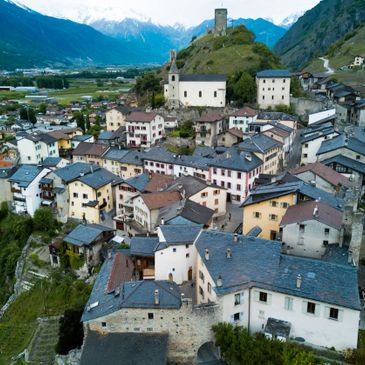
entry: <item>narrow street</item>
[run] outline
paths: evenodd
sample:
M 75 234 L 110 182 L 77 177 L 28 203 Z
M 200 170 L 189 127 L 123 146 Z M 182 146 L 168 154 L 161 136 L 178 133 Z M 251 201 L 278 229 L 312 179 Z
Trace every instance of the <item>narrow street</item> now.
M 302 134 L 302 130 L 298 129 L 296 136 L 294 140 L 292 150 L 290 154 L 290 156 L 286 169 L 290 169 L 294 168 L 299 167 L 300 163 L 301 155 L 301 144 Z

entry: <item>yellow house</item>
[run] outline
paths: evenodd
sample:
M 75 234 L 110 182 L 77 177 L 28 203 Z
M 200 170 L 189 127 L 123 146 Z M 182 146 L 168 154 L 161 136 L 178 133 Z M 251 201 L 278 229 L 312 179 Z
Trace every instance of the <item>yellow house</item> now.
M 79 128 L 69 128 L 67 129 L 63 129 L 50 132 L 48 134 L 57 139 L 58 144 L 60 152 L 61 150 L 66 151 L 71 149 L 72 148 L 72 144 L 71 142 L 72 138 L 78 135 L 82 135 L 83 133 L 81 129 Z
M 119 182 L 119 177 L 102 168 L 80 177 L 69 184 L 69 197 L 70 201 L 69 206 L 69 217 L 82 220 L 86 220 L 89 223 L 102 223 L 114 209 L 113 188 L 114 183 Z
M 313 200 L 320 200 L 324 203 L 336 209 L 343 210 L 344 201 L 340 198 L 336 197 L 332 194 L 317 188 L 312 185 L 296 179 L 297 178 L 289 174 L 281 180 L 274 183 L 258 187 L 250 193 L 249 197 L 242 203 L 243 213 L 243 234 L 246 235 L 252 230 L 260 232 L 258 237 L 266 239 L 276 240 L 281 238 L 280 223 L 287 210 L 290 206 L 298 204 L 304 201 Z
M 143 173 L 143 161 L 141 158 L 142 154 L 136 150 L 130 150 L 126 155 L 119 160 L 120 168 L 121 172 L 120 175 L 123 179 L 127 179 L 141 174 Z

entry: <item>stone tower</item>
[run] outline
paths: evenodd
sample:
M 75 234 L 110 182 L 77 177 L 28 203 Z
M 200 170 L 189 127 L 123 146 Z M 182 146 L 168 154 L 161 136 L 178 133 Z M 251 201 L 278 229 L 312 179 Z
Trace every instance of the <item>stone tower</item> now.
M 228 13 L 226 8 L 217 8 L 219 9 L 215 9 L 215 22 L 214 33 L 217 35 L 226 35 L 227 27 L 227 13 Z
M 168 97 L 170 106 L 177 107 L 179 106 L 179 87 L 180 73 L 176 64 L 175 58 L 174 60 L 173 58 L 171 65 L 168 75 Z

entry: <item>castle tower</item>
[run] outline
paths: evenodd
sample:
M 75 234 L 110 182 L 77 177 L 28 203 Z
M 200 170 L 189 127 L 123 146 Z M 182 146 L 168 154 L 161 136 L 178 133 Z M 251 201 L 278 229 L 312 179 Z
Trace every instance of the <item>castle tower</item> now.
M 226 8 L 217 8 L 219 9 L 215 9 L 215 24 L 214 33 L 217 35 L 226 35 L 227 27 L 227 23 L 228 13 Z

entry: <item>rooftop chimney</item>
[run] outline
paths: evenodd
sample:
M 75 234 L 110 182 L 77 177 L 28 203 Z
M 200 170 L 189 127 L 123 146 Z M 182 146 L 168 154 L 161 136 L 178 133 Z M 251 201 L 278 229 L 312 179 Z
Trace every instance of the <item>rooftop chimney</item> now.
M 157 289 L 155 289 L 154 294 L 154 303 L 155 305 L 159 305 L 160 304 L 159 295 L 159 290 Z
M 165 223 L 164 219 L 162 216 L 161 219 L 161 223 L 159 224 L 164 225 Z
M 231 259 L 232 257 L 232 252 L 230 248 L 227 248 L 226 253 L 226 255 L 227 259 Z
M 348 263 L 349 264 L 353 264 L 353 262 L 352 251 L 348 250 L 348 261 L 347 259 Z
M 233 240 L 234 242 L 238 242 L 238 234 L 236 233 L 234 233 Z
M 301 288 L 302 280 L 302 278 L 300 274 L 297 275 L 296 284 L 296 288 L 299 289 Z
M 205 260 L 208 261 L 209 259 L 209 250 L 207 249 L 205 249 Z
M 217 279 L 217 283 L 216 281 L 217 287 L 222 287 L 222 278 L 220 274 Z
M 317 203 L 313 211 L 313 215 L 314 217 L 318 217 L 318 213 L 319 211 Z

